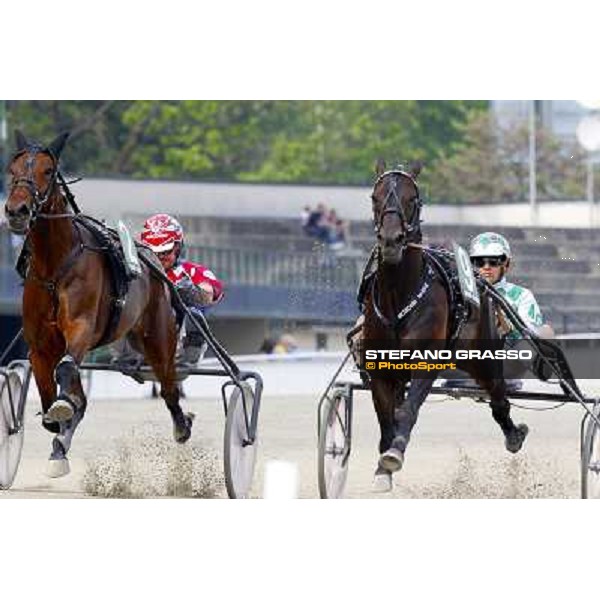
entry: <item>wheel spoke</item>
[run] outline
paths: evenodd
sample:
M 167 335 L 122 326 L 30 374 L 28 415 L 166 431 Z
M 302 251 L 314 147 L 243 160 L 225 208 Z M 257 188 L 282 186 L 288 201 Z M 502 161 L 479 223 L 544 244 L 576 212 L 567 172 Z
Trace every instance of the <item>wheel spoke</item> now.
M 21 456 L 24 434 L 23 423 L 18 423 L 16 419 L 18 412 L 18 404 L 20 400 L 22 386 L 20 378 L 16 372 L 10 371 L 0 381 L 0 489 L 8 489 L 12 484 L 17 472 Z
M 238 387 L 234 387 L 228 405 L 224 444 L 224 467 L 227 492 L 230 498 L 245 498 L 249 496 L 254 472 L 257 448 L 256 436 L 252 443 L 249 442 L 248 429 L 256 401 L 250 385 L 242 384 L 244 389 L 243 396 Z

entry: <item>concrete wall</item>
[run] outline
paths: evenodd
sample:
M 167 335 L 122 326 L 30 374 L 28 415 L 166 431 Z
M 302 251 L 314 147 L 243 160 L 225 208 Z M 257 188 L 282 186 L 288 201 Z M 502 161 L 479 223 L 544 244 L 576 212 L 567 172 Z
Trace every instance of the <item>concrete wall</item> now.
M 372 190 L 368 187 L 277 185 L 116 180 L 104 179 L 87 179 L 71 186 L 82 210 L 101 218 L 114 219 L 122 214 L 149 214 L 160 211 L 183 215 L 296 218 L 305 204 L 313 206 L 320 202 L 334 208 L 345 218 L 353 220 L 369 220 L 371 216 L 369 196 Z M 425 222 L 435 224 L 457 224 L 523 226 L 559 227 L 600 227 L 600 210 L 596 207 L 592 210 L 586 201 L 550 202 L 540 204 L 536 212 L 532 212 L 528 203 L 483 205 L 426 205 L 423 214 Z
M 232 354 L 249 354 L 258 353 L 260 346 L 266 337 L 275 338 L 283 333 L 289 333 L 297 340 L 299 350 L 317 350 L 317 337 L 325 341 L 327 351 L 342 351 L 346 350 L 345 336 L 349 327 L 344 325 L 336 326 L 322 326 L 294 321 L 286 321 L 262 319 L 219 319 L 213 318 L 208 320 L 212 331 L 223 346 Z

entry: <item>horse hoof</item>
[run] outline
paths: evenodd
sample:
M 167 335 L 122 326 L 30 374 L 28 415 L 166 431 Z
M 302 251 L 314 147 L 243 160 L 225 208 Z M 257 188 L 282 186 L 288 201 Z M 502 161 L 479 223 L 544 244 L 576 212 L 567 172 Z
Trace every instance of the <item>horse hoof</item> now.
M 74 415 L 74 409 L 72 403 L 66 400 L 59 398 L 50 406 L 44 417 L 46 421 L 59 423 L 69 421 Z
M 66 475 L 70 472 L 70 468 L 68 459 L 56 459 L 54 460 L 49 460 L 47 470 L 47 476 L 51 478 L 57 478 L 62 477 Z
M 174 438 L 177 443 L 182 444 L 188 441 L 191 436 L 192 426 L 195 415 L 194 413 L 186 413 L 184 416 L 184 424 L 182 427 L 175 425 L 174 430 Z
M 404 456 L 402 452 L 396 448 L 390 448 L 380 456 L 379 461 L 379 467 L 384 470 L 393 473 L 400 470 L 403 466 Z
M 517 453 L 521 449 L 529 431 L 527 424 L 521 424 L 516 427 L 506 436 L 505 441 L 505 446 L 508 451 L 512 453 Z
M 373 491 L 377 493 L 386 493 L 391 491 L 393 486 L 392 481 L 392 475 L 390 472 L 379 470 L 374 474 L 373 487 Z

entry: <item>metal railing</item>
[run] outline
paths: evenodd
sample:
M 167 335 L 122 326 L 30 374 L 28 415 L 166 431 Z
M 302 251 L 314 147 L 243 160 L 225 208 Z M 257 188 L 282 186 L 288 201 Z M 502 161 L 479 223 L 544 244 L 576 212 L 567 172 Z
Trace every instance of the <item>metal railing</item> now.
M 211 269 L 232 289 L 245 290 L 235 302 L 232 296 L 227 303 L 240 314 L 255 314 L 258 306 L 277 312 L 269 301 L 286 304 L 290 319 L 296 313 L 306 319 L 311 310 L 316 318 L 324 318 L 324 312 L 333 310 L 328 302 L 341 302 L 340 298 L 354 298 L 365 262 L 365 257 L 339 256 L 332 252 L 323 249 L 310 252 L 276 252 L 272 251 L 200 246 L 190 245 L 187 250 L 187 255 L 190 260 L 204 264 Z M 0 304 L 4 312 L 15 313 L 20 303 L 19 279 L 14 270 L 15 249 L 8 231 L 3 228 L 0 232 Z M 550 319 L 558 333 L 575 333 L 600 330 L 600 312 L 556 308 L 549 305 L 542 308 Z M 353 317 L 355 309 L 354 303 L 344 299 L 344 312 Z M 527 285 L 527 277 L 522 277 L 523 283 Z M 255 290 L 251 295 L 247 290 Z
M 287 287 L 296 289 L 339 290 L 356 290 L 364 265 L 364 258 L 336 256 L 333 252 L 325 250 L 306 253 L 299 253 L 264 251 L 256 251 L 244 249 L 191 246 L 186 254 L 190 260 L 206 265 L 225 281 L 241 285 Z

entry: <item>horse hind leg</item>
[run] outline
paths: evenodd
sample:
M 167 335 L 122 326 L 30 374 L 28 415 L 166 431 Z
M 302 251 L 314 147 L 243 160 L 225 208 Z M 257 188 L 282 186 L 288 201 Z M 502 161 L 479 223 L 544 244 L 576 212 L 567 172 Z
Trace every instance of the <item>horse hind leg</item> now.
M 512 453 L 517 453 L 522 447 L 529 432 L 528 426 L 523 423 L 515 425 L 510 415 L 510 404 L 506 397 L 506 383 L 504 379 L 493 379 L 489 380 L 478 380 L 477 383 L 482 387 L 487 390 L 490 395 L 490 404 L 493 418 L 499 425 L 505 437 L 505 446 L 508 451 Z
M 176 383 L 175 370 L 173 366 L 173 375 L 167 374 L 157 375 L 161 383 L 160 395 L 164 400 L 173 422 L 173 435 L 176 442 L 182 444 L 188 441 L 191 436 L 193 422 L 195 415 L 192 413 L 184 413 L 180 405 L 180 396 L 181 398 L 180 386 Z
M 160 383 L 160 394 L 164 401 L 173 421 L 173 436 L 177 443 L 185 443 L 191 436 L 192 426 L 194 417 L 194 413 L 184 413 L 180 405 L 180 388 L 177 382 L 175 366 L 175 334 L 174 331 L 172 343 L 161 341 L 159 337 L 144 336 L 142 344 L 146 361 L 153 368 L 154 372 Z

